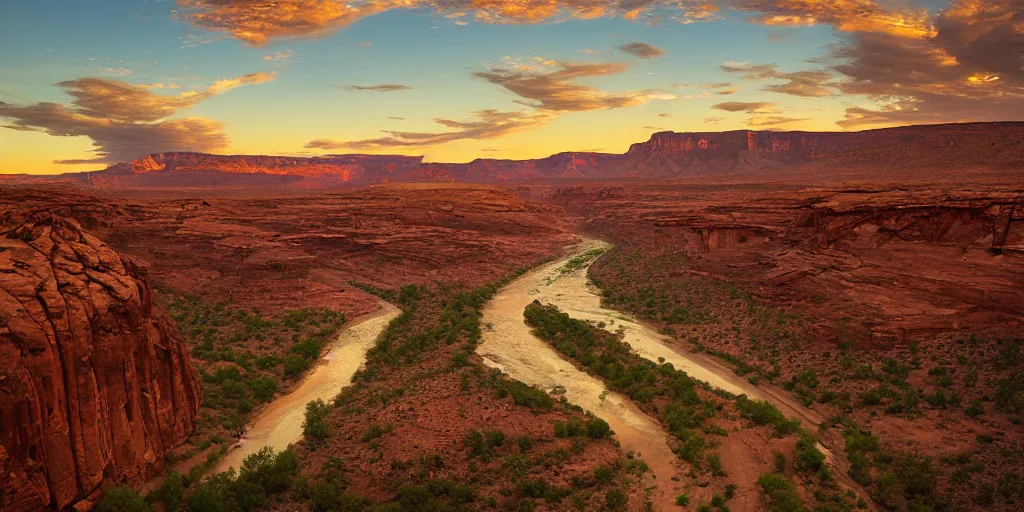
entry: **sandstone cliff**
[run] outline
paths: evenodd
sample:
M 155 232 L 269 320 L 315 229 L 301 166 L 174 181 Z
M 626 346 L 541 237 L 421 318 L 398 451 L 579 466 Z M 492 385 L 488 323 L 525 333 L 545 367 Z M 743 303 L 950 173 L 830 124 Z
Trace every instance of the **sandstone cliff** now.
M 139 484 L 161 469 L 164 452 L 182 442 L 193 429 L 202 392 L 177 329 L 153 305 L 144 270 L 81 229 L 77 222 L 45 213 L 22 214 L 9 211 L 0 216 L 0 510 L 15 512 L 63 508 L 89 496 L 101 487 L 113 483 Z
M 498 183 L 545 180 L 644 179 L 738 178 L 742 180 L 761 179 L 805 183 L 838 182 L 854 180 L 959 180 L 965 177 L 1019 178 L 1019 170 L 1024 164 L 1024 122 L 1001 122 L 911 126 L 852 132 L 792 132 L 740 130 L 724 132 L 658 132 L 647 141 L 633 144 L 626 153 L 562 152 L 544 158 L 520 160 L 477 159 L 467 163 L 422 162 L 422 157 L 394 155 L 330 155 L 312 158 L 253 155 L 215 155 L 181 152 L 152 154 L 96 172 L 67 174 L 47 179 L 71 181 L 102 188 L 224 187 L 316 188 L 351 187 L 397 182 L 455 182 Z M 29 177 L 19 177 L 14 182 L 33 182 Z

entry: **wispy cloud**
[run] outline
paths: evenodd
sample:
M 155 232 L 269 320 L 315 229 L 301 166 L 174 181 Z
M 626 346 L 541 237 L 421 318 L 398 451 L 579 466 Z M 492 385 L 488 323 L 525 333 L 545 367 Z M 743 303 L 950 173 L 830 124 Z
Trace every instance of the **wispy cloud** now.
M 830 72 L 823 70 L 811 70 L 785 73 L 779 71 L 777 64 L 758 64 L 727 62 L 721 66 L 722 71 L 739 74 L 744 80 L 759 81 L 781 81 L 786 82 L 781 84 L 770 84 L 765 86 L 760 90 L 804 97 L 823 97 L 835 95 L 833 89 L 836 84 L 832 81 L 834 77 Z
M 382 84 L 378 85 L 367 85 L 369 86 L 359 85 L 335 86 L 341 88 L 354 91 L 392 92 L 407 90 L 412 90 L 411 86 L 399 84 Z
M 614 93 L 599 90 L 595 87 L 575 83 L 577 79 L 613 75 L 622 73 L 628 69 L 627 65 L 617 63 L 578 64 L 576 63 L 557 63 L 557 69 L 550 71 L 526 71 L 514 69 L 494 69 L 474 73 L 475 76 L 502 87 L 521 98 L 520 103 L 542 110 L 561 112 L 572 112 L 620 108 L 638 105 L 653 100 L 674 99 L 674 95 L 654 90 L 645 90 Z
M 106 68 L 101 68 L 100 71 L 105 74 L 120 76 L 129 76 L 134 72 L 130 69 L 121 67 L 115 68 L 108 67 Z
M 711 108 L 728 112 L 766 113 L 773 113 L 778 112 L 776 104 L 769 102 L 724 102 L 712 106 Z
M 262 56 L 261 59 L 267 61 L 285 61 L 290 59 L 296 55 L 296 52 L 289 50 L 280 51 L 268 54 Z
M 752 116 L 747 120 L 747 124 L 753 126 L 773 126 L 808 120 L 808 118 L 793 118 L 782 116 L 765 116 L 755 115 L 757 116 Z
M 498 138 L 515 132 L 542 126 L 558 117 L 555 113 L 531 111 L 505 112 L 490 109 L 474 112 L 475 119 L 467 121 L 460 121 L 447 118 L 437 118 L 433 121 L 449 129 L 445 131 L 425 132 L 383 131 L 385 136 L 377 138 L 349 141 L 341 141 L 329 139 L 316 139 L 306 144 L 305 148 L 325 150 L 377 150 L 389 148 L 407 148 L 431 146 L 459 140 L 486 140 Z
M 665 50 L 643 42 L 632 42 L 618 47 L 619 50 L 643 59 L 649 59 L 659 57 L 665 54 Z

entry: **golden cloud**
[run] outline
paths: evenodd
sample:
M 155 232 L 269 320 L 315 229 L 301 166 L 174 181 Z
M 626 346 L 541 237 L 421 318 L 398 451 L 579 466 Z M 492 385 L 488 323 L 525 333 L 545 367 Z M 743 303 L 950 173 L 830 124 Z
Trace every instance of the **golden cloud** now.
M 315 139 L 304 146 L 311 149 L 332 150 L 342 149 L 359 151 L 392 148 L 405 148 L 431 146 L 459 140 L 485 140 L 498 138 L 508 134 L 541 126 L 557 118 L 557 114 L 549 112 L 528 111 L 504 112 L 490 109 L 474 112 L 475 119 L 470 121 L 459 121 L 446 118 L 435 118 L 435 122 L 451 130 L 436 132 L 417 132 L 383 131 L 387 136 L 378 138 L 350 141 L 340 141 L 328 139 Z
M 181 9 L 177 18 L 203 29 L 226 34 L 253 46 L 260 46 L 275 38 L 314 37 L 326 35 L 368 16 L 395 9 L 429 9 L 454 19 L 470 16 L 478 22 L 501 24 L 528 24 L 569 19 L 590 19 L 614 15 L 633 20 L 656 7 L 668 6 L 676 9 L 676 19 L 684 23 L 716 19 L 717 7 L 705 0 L 618 0 L 610 2 L 599 0 L 354 0 L 350 2 L 342 0 L 176 0 Z
M 766 113 L 774 113 L 778 112 L 776 105 L 770 102 L 724 102 L 712 106 L 711 108 L 728 112 Z
M 618 63 L 578 64 L 570 63 L 558 63 L 558 69 L 546 72 L 542 72 L 514 69 L 494 69 L 483 72 L 477 72 L 473 75 L 503 87 L 523 99 L 520 103 L 542 110 L 561 112 L 584 111 L 630 107 L 654 100 L 674 99 L 675 96 L 658 91 L 647 90 L 618 93 L 605 92 L 593 87 L 575 83 L 575 79 L 617 74 L 625 71 L 628 66 Z
M 209 151 L 223 148 L 228 142 L 219 122 L 203 118 L 166 119 L 171 116 L 203 100 L 241 86 L 266 82 L 275 78 L 272 73 L 256 73 L 236 78 L 218 80 L 204 90 L 183 92 L 176 95 L 157 95 L 150 90 L 155 87 L 131 84 L 115 80 L 90 77 L 57 83 L 73 99 L 69 105 L 45 102 L 33 105 L 19 106 L 0 102 L 0 117 L 11 121 L 4 128 L 45 133 L 54 136 L 85 136 L 93 140 L 97 155 L 96 159 L 57 162 L 113 162 L 129 160 L 147 153 L 176 150 Z
M 740 74 L 743 79 L 748 80 L 761 81 L 772 80 L 786 82 L 781 84 L 774 84 L 765 86 L 760 90 L 805 97 L 824 97 L 833 95 L 833 76 L 830 72 L 822 70 L 812 70 L 786 73 L 778 71 L 777 64 L 756 64 L 728 62 L 720 67 L 725 72 Z
M 894 10 L 886 9 L 874 0 L 732 0 L 728 2 L 735 8 L 758 13 L 752 20 L 756 23 L 772 26 L 808 26 L 818 24 L 831 25 L 842 32 L 863 32 L 884 33 L 896 36 L 911 38 L 923 38 L 932 36 L 934 32 L 927 9 L 912 9 Z
M 836 50 L 832 56 L 844 61 L 834 69 L 846 77 L 838 85 L 845 94 L 866 96 L 875 102 L 874 107 L 858 106 L 847 109 L 845 119 L 837 123 L 844 127 L 875 126 L 929 122 L 1013 120 L 1024 116 L 1024 73 L 1021 58 L 1024 53 L 1024 35 L 1017 28 L 1024 20 L 1024 3 L 1019 0 L 959 0 L 935 19 L 936 33 L 931 37 L 911 41 L 889 34 L 856 34 L 850 43 Z

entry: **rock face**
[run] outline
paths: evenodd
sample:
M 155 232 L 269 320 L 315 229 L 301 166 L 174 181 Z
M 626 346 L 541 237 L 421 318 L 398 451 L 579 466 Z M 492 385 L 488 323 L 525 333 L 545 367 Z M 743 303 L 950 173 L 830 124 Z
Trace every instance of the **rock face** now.
M 653 134 L 649 141 L 632 145 L 624 157 L 624 162 L 610 173 L 621 177 L 678 177 L 713 174 L 749 175 L 768 170 L 774 178 L 831 176 L 906 179 L 909 172 L 926 177 L 938 177 L 951 168 L 961 171 L 1013 169 L 1024 162 L 1024 123 L 972 123 L 968 124 L 913 126 L 855 132 L 786 132 L 741 130 L 737 131 L 685 133 L 663 132 Z
M 544 158 L 521 160 L 477 159 L 467 163 L 426 163 L 418 156 L 351 154 L 307 158 L 253 155 L 217 155 L 181 152 L 148 155 L 95 172 L 62 175 L 51 179 L 71 181 L 102 188 L 215 187 L 332 188 L 403 182 L 452 182 L 497 183 L 544 180 L 646 179 L 680 179 L 717 177 L 758 178 L 805 182 L 810 181 L 864 179 L 948 179 L 951 173 L 994 174 L 1001 178 L 1015 175 L 1024 163 L 1024 122 L 1005 122 L 912 126 L 853 132 L 787 132 L 742 130 L 723 132 L 655 132 L 648 141 L 633 144 L 625 154 L 586 152 L 562 152 Z M 31 181 L 25 176 L 13 181 Z
M 153 305 L 144 270 L 81 229 L 75 221 L 45 213 L 22 214 L 9 211 L 0 216 L 0 509 L 10 512 L 62 509 L 110 483 L 139 484 L 156 473 L 162 466 L 164 452 L 185 440 L 193 429 L 202 392 L 177 329 Z

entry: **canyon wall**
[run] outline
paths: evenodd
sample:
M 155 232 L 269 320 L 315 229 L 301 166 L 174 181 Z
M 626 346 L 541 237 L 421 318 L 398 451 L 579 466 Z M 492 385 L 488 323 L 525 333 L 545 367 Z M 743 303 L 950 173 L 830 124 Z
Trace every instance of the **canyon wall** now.
M 173 324 L 154 307 L 145 270 L 81 229 L 77 222 L 45 212 L 23 214 L 10 210 L 0 215 L 0 510 L 15 512 L 60 509 L 81 501 L 86 506 L 102 486 L 118 483 L 140 484 L 162 469 L 164 452 L 184 441 L 194 428 L 201 392 L 200 383 L 192 369 L 184 343 Z

